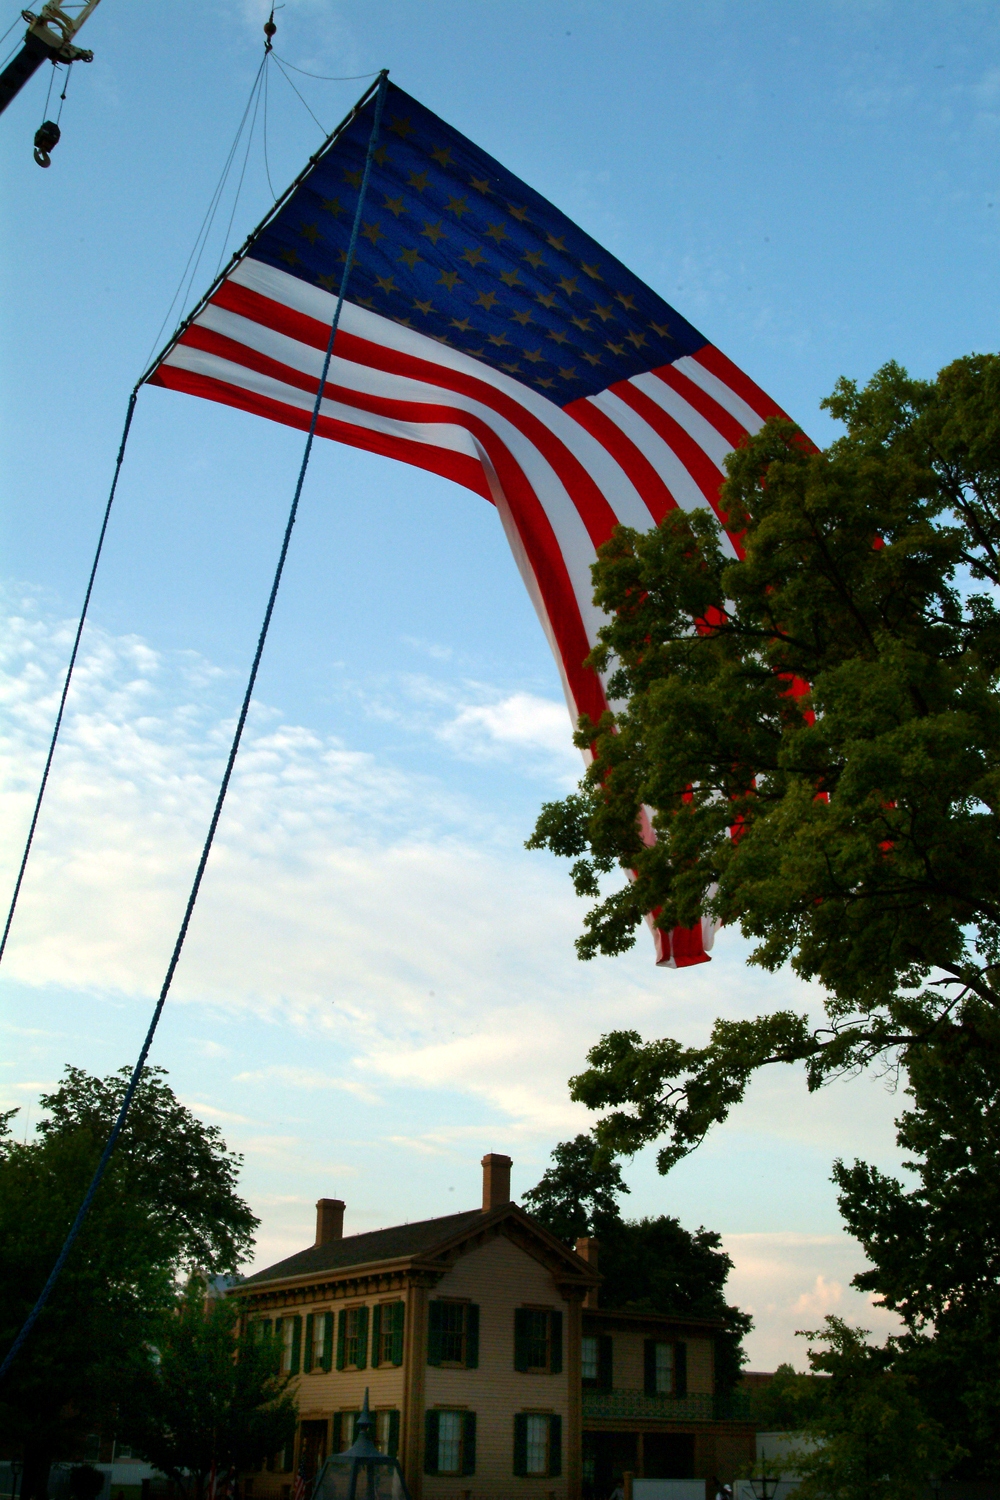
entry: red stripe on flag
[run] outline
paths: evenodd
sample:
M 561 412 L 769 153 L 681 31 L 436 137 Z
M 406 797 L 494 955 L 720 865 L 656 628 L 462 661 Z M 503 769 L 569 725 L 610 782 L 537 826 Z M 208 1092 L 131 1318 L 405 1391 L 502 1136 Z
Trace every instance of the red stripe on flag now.
M 487 423 L 465 411 L 420 404 L 386 402 L 384 406 L 406 406 L 425 419 L 428 413 L 439 413 L 439 419 L 461 425 L 480 441 L 497 473 L 542 596 L 577 711 L 598 720 L 607 706 L 599 676 L 583 664 L 590 648 L 568 570 L 547 515 L 519 465 Z M 466 456 L 413 439 L 398 438 L 320 415 L 316 431 L 322 436 L 431 470 L 491 499 L 481 464 Z M 304 430 L 309 429 L 310 412 L 208 376 L 162 363 L 150 382 L 226 404 Z
M 464 486 L 493 503 L 481 462 L 470 457 L 414 439 L 402 439 L 321 416 L 316 427 L 320 435 L 429 470 Z M 295 407 L 221 380 L 162 362 L 148 382 L 231 406 L 303 430 L 309 430 L 311 415 L 309 410 Z
M 673 417 L 642 391 L 629 381 L 621 381 L 610 387 L 611 391 L 634 410 L 668 445 L 694 480 L 710 505 L 723 521 L 719 500 L 719 491 L 725 477 L 700 446 Z
M 669 386 L 713 426 L 732 448 L 736 448 L 747 435 L 747 431 L 738 420 L 711 396 L 672 366 L 667 365 L 650 372 Z
M 443 387 L 476 400 L 512 423 L 541 453 L 559 477 L 577 509 L 595 548 L 605 541 L 619 521 L 612 508 L 589 472 L 539 418 L 501 391 L 478 378 L 414 356 L 380 346 L 341 329 L 336 338 L 336 355 L 356 363 Z M 330 335 L 325 325 L 236 283 L 226 281 L 211 300 L 218 305 L 315 348 L 325 349 Z
M 717 348 L 709 343 L 691 356 L 743 400 L 765 420 L 771 417 L 787 419 L 787 415 L 764 391 Z
M 602 410 L 585 397 L 569 404 L 562 409 L 588 431 L 612 456 L 635 487 L 657 525 L 669 510 L 677 509 L 677 503 L 663 479 L 643 453 Z

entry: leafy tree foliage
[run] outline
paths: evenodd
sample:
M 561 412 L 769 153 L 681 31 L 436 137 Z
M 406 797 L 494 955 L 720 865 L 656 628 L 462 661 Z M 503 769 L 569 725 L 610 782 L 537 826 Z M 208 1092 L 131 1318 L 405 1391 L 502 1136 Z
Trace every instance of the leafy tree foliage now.
M 725 1301 L 724 1288 L 734 1263 L 721 1247 L 720 1235 L 702 1228 L 692 1233 L 671 1216 L 623 1220 L 616 1200 L 619 1194 L 630 1192 L 615 1161 L 595 1152 L 594 1138 L 583 1134 L 554 1148 L 553 1162 L 537 1185 L 522 1196 L 530 1215 L 572 1247 L 578 1238 L 592 1236 L 600 1240 L 599 1267 L 604 1279 L 600 1292 L 602 1306 L 721 1319 L 723 1327 L 716 1338 L 716 1378 L 720 1393 L 733 1388 L 745 1359 L 740 1343 L 752 1327 L 752 1317 Z
M 926 1500 L 929 1476 L 950 1467 L 955 1453 L 939 1426 L 927 1416 L 913 1389 L 912 1379 L 894 1366 L 891 1349 L 881 1349 L 867 1344 L 865 1331 L 848 1326 L 841 1318 L 827 1317 L 824 1329 L 804 1335 L 822 1344 L 808 1352 L 813 1371 L 825 1375 L 819 1410 L 804 1430 L 819 1441 L 813 1448 L 804 1447 L 795 1463 L 801 1475 L 795 1494 L 806 1500 Z
M 201 1500 L 213 1469 L 219 1477 L 251 1469 L 278 1453 L 294 1435 L 297 1419 L 296 1401 L 288 1388 L 293 1377 L 280 1373 L 280 1349 L 275 1338 L 254 1339 L 252 1329 L 239 1330 L 241 1311 L 233 1299 L 206 1297 L 206 1282 L 193 1276 L 182 1298 L 161 1321 L 155 1344 L 144 1349 L 119 1408 L 119 1431 L 136 1452 L 169 1477 L 190 1500 Z
M 773 1375 L 767 1383 L 752 1392 L 751 1405 L 752 1420 L 758 1432 L 801 1432 L 812 1426 L 820 1416 L 826 1381 L 817 1375 L 797 1372 L 790 1363 L 785 1362 L 778 1365 Z
M 872 1264 L 854 1282 L 903 1317 L 907 1333 L 893 1342 L 896 1368 L 907 1372 L 926 1409 L 966 1450 L 956 1474 L 968 1479 L 1000 1476 L 997 1434 L 1000 1430 L 1000 1376 L 995 1353 L 1000 1344 L 1000 1066 L 960 1032 L 910 1056 L 908 1093 L 914 1104 L 898 1121 L 897 1141 L 912 1157 L 905 1165 L 916 1181 L 910 1188 L 862 1161 L 834 1166 L 841 1213 Z
M 193 1265 L 228 1273 L 248 1254 L 257 1221 L 236 1190 L 240 1157 L 228 1151 L 219 1130 L 198 1121 L 175 1097 L 158 1068 L 145 1072 L 107 1173 L 53 1295 L 0 1390 L 0 1441 L 25 1455 L 24 1500 L 45 1497 L 48 1468 L 54 1458 L 73 1456 L 83 1435 L 106 1422 L 134 1364 L 166 1308 L 173 1306 L 176 1277 Z M 42 1288 L 92 1176 L 126 1086 L 129 1069 L 100 1080 L 69 1066 L 59 1087 L 40 1099 L 47 1116 L 32 1140 L 16 1142 L 6 1116 L 0 1134 L 0 1348 L 8 1349 Z
M 600 551 L 594 595 L 610 617 L 591 662 L 611 674 L 610 696 L 626 706 L 595 724 L 582 719 L 576 741 L 595 757 L 577 793 L 542 810 L 531 844 L 572 858 L 576 890 L 593 901 L 578 948 L 582 957 L 628 949 L 646 911 L 664 928 L 692 925 L 705 913 L 741 930 L 754 944 L 751 961 L 772 972 L 785 963 L 826 990 L 825 1024 L 785 1010 L 744 1022 L 718 1020 L 704 1048 L 622 1031 L 604 1036 L 571 1086 L 575 1099 L 609 1112 L 596 1129 L 606 1148 L 627 1153 L 665 1136 L 659 1164 L 665 1172 L 739 1101 L 756 1070 L 773 1062 L 804 1062 L 811 1089 L 837 1073 L 888 1056 L 905 1060 L 961 1036 L 975 1054 L 996 1058 L 1000 1034 L 1000 616 L 1000 357 L 976 356 L 957 361 L 926 383 L 889 364 L 862 390 L 843 379 L 825 404 L 847 430 L 826 452 L 813 451 L 794 424 L 773 420 L 728 459 L 727 526 L 746 552 L 740 561 L 726 554 L 720 523 L 709 512 L 671 513 L 648 535 L 621 528 Z M 633 881 L 606 894 L 602 881 L 620 865 L 634 872 Z M 656 842 L 643 839 L 642 809 L 650 809 Z

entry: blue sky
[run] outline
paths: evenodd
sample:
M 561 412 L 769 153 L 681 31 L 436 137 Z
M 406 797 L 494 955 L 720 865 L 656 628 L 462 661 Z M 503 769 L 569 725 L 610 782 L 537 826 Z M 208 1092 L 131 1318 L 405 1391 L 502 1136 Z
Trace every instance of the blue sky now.
M 627 958 L 578 964 L 571 945 L 582 914 L 556 861 L 522 850 L 540 802 L 569 788 L 579 771 L 556 673 L 491 506 L 444 480 L 326 443 L 313 460 L 237 779 L 155 1054 L 179 1093 L 246 1154 L 245 1189 L 261 1218 L 260 1262 L 309 1242 L 316 1196 L 343 1195 L 351 1230 L 474 1204 L 483 1151 L 510 1151 L 517 1193 L 538 1180 L 552 1145 L 588 1123 L 564 1083 L 604 1029 L 631 1024 L 646 1035 L 704 1036 L 713 1017 L 816 1002 L 793 978 L 748 971 L 742 941 L 722 933 L 711 964 L 678 974 L 655 970 L 645 938 Z M 288 3 L 278 13 L 277 54 L 311 74 L 365 74 L 387 65 L 396 80 L 571 214 L 743 367 L 823 443 L 836 431 L 817 405 L 841 373 L 864 379 L 890 357 L 925 376 L 967 351 L 996 349 L 1000 104 L 1000 16 L 981 3 L 533 3 Z M 0 1108 L 20 1104 L 29 1130 L 39 1093 L 69 1061 L 105 1072 L 133 1058 L 171 946 L 259 623 L 302 443 L 298 433 L 153 388 L 142 393 L 48 805 L 0 985 Z M 48 79 L 39 75 L 0 121 L 7 210 L 3 219 L 3 873 L 14 870 L 130 390 L 169 308 L 258 67 L 266 8 L 249 0 L 103 1 L 82 38 L 97 60 L 74 70 L 50 171 L 30 160 Z M 803 1354 L 792 1333 L 832 1310 L 887 1327 L 846 1285 L 860 1253 L 841 1233 L 828 1167 L 838 1153 L 892 1164 L 894 1099 L 880 1078 L 847 1080 L 812 1098 L 792 1073 L 762 1080 L 723 1130 L 664 1181 L 644 1156 L 628 1167 L 633 1212 L 671 1212 L 722 1231 L 737 1263 L 732 1291 L 757 1317 L 752 1364 Z M 259 116 L 239 203 L 227 199 L 193 285 L 200 292 L 226 248 L 242 239 L 280 189 L 321 141 L 319 128 L 276 70 L 268 83 L 267 166 Z M 292 75 L 314 114 L 329 129 L 365 85 Z

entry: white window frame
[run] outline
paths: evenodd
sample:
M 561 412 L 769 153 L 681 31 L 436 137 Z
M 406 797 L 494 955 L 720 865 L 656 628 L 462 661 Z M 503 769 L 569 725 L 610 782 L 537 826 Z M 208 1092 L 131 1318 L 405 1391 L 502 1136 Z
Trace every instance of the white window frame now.
M 581 1379 L 597 1381 L 600 1373 L 600 1344 L 598 1335 L 583 1335 L 581 1341 Z
M 545 1477 L 549 1475 L 551 1428 L 551 1416 L 528 1412 L 525 1433 L 525 1468 L 527 1477 Z M 533 1453 L 535 1461 L 533 1466 Z
M 437 1472 L 441 1475 L 461 1475 L 463 1466 L 463 1455 L 465 1414 L 463 1410 L 440 1410 L 438 1414 L 438 1435 Z M 453 1466 L 444 1464 L 445 1444 L 454 1452 L 455 1462 Z M 445 1435 L 446 1419 L 449 1427 L 454 1429 L 449 1436 Z
M 655 1345 L 655 1389 L 657 1395 L 673 1395 L 676 1385 L 676 1365 L 675 1348 L 672 1342 L 663 1342 L 657 1341 Z

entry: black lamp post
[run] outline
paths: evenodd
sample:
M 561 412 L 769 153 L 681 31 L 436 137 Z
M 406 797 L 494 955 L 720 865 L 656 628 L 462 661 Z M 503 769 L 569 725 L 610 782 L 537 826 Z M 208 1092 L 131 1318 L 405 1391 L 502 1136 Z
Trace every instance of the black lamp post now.
M 766 1459 L 762 1459 L 760 1476 L 751 1478 L 750 1483 L 756 1500 L 773 1500 L 780 1480 L 780 1475 L 768 1475 Z
M 356 1425 L 356 1439 L 349 1449 L 326 1459 L 314 1486 L 312 1500 L 411 1500 L 397 1459 L 379 1451 L 370 1436 L 374 1423 L 369 1411 L 369 1394 L 366 1387 L 362 1411 Z
M 17 1492 L 17 1483 L 23 1464 L 21 1460 L 12 1459 L 10 1465 L 12 1481 L 11 1500 L 16 1500 Z

